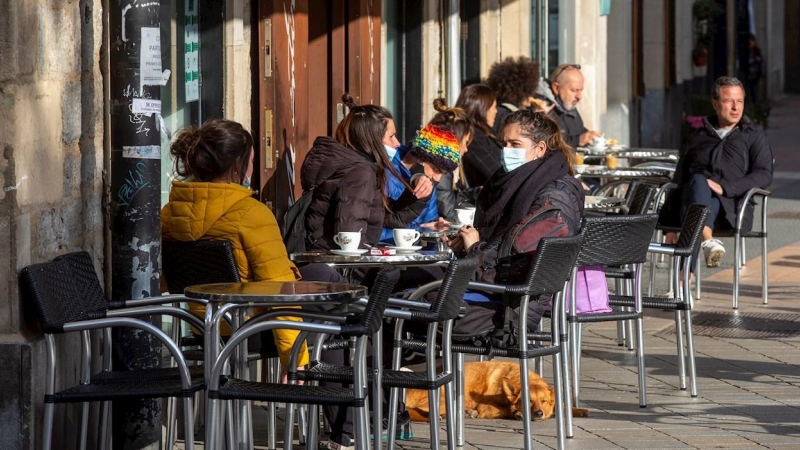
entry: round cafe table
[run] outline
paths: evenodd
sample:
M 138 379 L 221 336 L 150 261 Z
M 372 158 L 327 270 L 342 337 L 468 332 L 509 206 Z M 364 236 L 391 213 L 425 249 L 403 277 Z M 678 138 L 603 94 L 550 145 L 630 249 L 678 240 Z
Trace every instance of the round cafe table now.
M 328 304 L 350 303 L 368 294 L 365 286 L 341 283 L 260 281 L 243 283 L 219 283 L 190 286 L 185 289 L 184 295 L 189 298 L 208 300 L 205 317 L 204 354 L 206 383 L 210 378 L 210 371 L 220 351 L 219 322 L 229 310 L 232 318 L 231 328 L 235 330 L 244 323 L 246 308 L 253 306 L 296 306 L 309 303 Z M 252 448 L 252 420 L 248 401 L 239 401 L 235 412 L 239 418 L 236 422 L 240 430 L 236 435 L 245 437 L 247 442 L 239 443 L 246 448 Z M 232 366 L 242 379 L 247 379 L 247 345 L 239 345 Z M 207 426 L 206 443 L 211 437 L 208 433 L 213 427 Z
M 367 252 L 361 255 L 349 255 L 335 254 L 327 251 L 294 253 L 289 256 L 291 260 L 297 263 L 322 263 L 337 267 L 357 267 L 361 268 L 376 267 L 386 264 L 409 267 L 418 266 L 434 265 L 448 262 L 453 257 L 452 253 L 426 250 L 399 252 L 394 255 L 381 256 L 371 255 Z

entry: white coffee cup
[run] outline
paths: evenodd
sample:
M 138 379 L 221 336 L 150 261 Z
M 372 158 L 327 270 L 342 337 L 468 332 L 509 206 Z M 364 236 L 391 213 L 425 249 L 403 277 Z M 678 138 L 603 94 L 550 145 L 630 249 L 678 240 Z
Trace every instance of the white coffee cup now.
M 607 145 L 607 139 L 603 137 L 594 137 L 592 140 L 592 145 L 595 147 L 606 147 Z
M 472 226 L 474 221 L 475 208 L 455 208 L 456 215 L 460 224 L 464 225 L 468 225 Z
M 340 232 L 335 235 L 333 239 L 336 244 L 340 246 L 342 250 L 347 251 L 354 251 L 358 249 L 360 243 L 361 233 L 359 232 Z
M 395 243 L 396 247 L 410 247 L 414 245 L 414 243 L 418 241 L 420 237 L 420 233 L 413 229 L 393 229 L 393 236 Z

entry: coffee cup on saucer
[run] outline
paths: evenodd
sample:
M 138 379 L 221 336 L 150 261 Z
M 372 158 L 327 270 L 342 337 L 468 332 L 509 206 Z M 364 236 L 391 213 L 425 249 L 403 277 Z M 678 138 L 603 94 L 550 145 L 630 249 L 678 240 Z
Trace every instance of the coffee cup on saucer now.
M 339 232 L 333 238 L 334 242 L 341 247 L 342 251 L 353 251 L 358 250 L 360 242 L 361 234 L 360 232 Z
M 393 237 L 395 242 L 395 246 L 399 248 L 412 247 L 420 238 L 420 233 L 413 229 L 393 229 Z
M 594 137 L 592 140 L 592 146 L 595 147 L 605 147 L 609 144 L 608 143 L 607 139 L 601 136 L 599 137 Z

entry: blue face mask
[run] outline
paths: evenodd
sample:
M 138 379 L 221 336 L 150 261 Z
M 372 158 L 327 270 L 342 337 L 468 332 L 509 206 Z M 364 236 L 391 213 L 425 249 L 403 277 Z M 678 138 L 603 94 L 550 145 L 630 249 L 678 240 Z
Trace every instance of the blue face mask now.
M 521 148 L 516 148 L 506 147 L 502 149 L 502 164 L 506 172 L 510 172 L 518 168 L 528 162 L 526 159 L 526 153 L 527 149 Z
M 251 177 L 248 177 L 244 179 L 241 184 L 245 189 L 250 189 L 251 179 Z
M 385 149 L 387 153 L 388 157 L 390 161 L 393 160 L 397 152 L 397 148 L 384 144 Z

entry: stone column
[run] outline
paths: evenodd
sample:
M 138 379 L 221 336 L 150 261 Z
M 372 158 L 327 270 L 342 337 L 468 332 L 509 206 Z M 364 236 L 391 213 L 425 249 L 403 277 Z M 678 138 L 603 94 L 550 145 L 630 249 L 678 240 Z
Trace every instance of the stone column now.
M 0 295 L 0 406 L 0 449 L 35 449 L 40 441 L 45 367 L 44 345 L 34 311 L 19 296 L 18 273 L 24 266 L 49 260 L 60 254 L 80 250 L 88 251 L 100 269 L 103 262 L 103 225 L 102 202 L 103 172 L 103 78 L 100 50 L 102 42 L 102 0 L 86 0 L 65 2 L 54 0 L 0 0 L 0 151 Z M 54 441 L 68 448 L 76 447 L 80 405 L 57 405 L 54 426 Z M 79 338 L 58 339 L 58 366 L 60 371 L 56 389 L 77 383 Z

